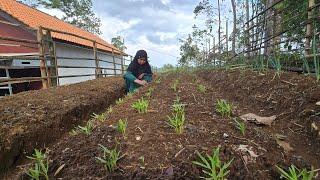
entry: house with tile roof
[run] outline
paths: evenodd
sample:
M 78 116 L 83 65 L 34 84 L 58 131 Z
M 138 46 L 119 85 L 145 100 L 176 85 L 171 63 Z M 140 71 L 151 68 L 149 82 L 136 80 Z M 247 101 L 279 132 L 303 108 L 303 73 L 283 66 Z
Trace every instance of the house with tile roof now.
M 41 76 L 40 68 L 41 62 L 39 59 L 33 59 L 30 57 L 40 57 L 39 45 L 35 42 L 42 42 L 46 67 L 49 69 L 53 68 L 52 55 L 48 58 L 45 54 L 49 54 L 50 42 L 54 50 L 56 72 L 57 80 L 56 85 L 61 85 L 74 83 L 92 79 L 96 77 L 97 62 L 93 61 L 98 59 L 98 65 L 101 74 L 118 74 L 122 73 L 122 69 L 123 57 L 125 54 L 98 36 L 63 21 L 55 17 L 49 15 L 34 8 L 28 6 L 15 0 L 0 0 L 0 77 L 8 78 L 33 77 L 37 77 Z M 5 86 L 0 84 L 0 95 L 6 93 L 17 93 L 22 91 L 42 88 L 41 81 L 32 81 L 20 83 L 10 84 Z M 39 41 L 39 28 L 42 28 L 41 34 L 49 35 L 50 39 L 43 38 Z

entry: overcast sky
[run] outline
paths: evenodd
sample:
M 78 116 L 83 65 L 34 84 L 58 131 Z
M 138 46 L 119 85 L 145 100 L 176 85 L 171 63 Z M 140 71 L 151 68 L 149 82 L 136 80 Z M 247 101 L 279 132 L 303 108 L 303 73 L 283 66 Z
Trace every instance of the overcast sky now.
M 179 44 L 178 39 L 186 37 L 186 35 L 192 31 L 192 26 L 194 22 L 193 8 L 198 4 L 199 0 L 111 0 L 93 0 L 95 12 L 102 22 L 102 37 L 106 40 L 110 42 L 112 37 L 119 35 L 124 37 L 127 48 L 127 53 L 134 55 L 137 50 L 144 49 L 148 52 L 151 64 L 160 67 L 165 63 L 176 64 L 179 56 Z
M 101 37 L 110 43 L 112 37 L 120 36 L 124 37 L 127 53 L 134 56 L 137 50 L 144 49 L 148 52 L 151 64 L 155 66 L 160 67 L 167 63 L 176 65 L 177 61 L 180 56 L 179 46 L 180 46 L 178 39 L 185 39 L 190 32 L 191 34 L 193 23 L 201 26 L 201 22 L 205 22 L 200 18 L 194 19 L 193 10 L 200 0 L 93 0 L 93 8 L 95 13 L 101 20 L 102 25 L 101 28 L 102 33 Z M 55 10 L 51 10 L 40 8 L 43 11 L 58 17 L 62 16 L 61 12 Z M 229 2 L 222 2 L 222 11 L 229 11 L 230 7 Z M 217 32 L 217 26 L 213 28 Z

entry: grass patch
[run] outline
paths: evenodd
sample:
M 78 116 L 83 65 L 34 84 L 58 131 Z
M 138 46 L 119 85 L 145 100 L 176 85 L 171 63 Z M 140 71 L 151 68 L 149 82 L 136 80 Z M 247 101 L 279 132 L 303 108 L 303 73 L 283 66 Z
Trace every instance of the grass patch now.
M 198 91 L 202 93 L 205 93 L 206 91 L 206 87 L 203 85 L 201 84 L 197 86 Z
M 110 172 L 114 171 L 117 165 L 117 161 L 119 160 L 120 156 L 120 152 L 115 149 L 117 148 L 110 150 L 104 146 L 100 144 L 98 144 L 101 151 L 102 151 L 103 155 L 102 157 L 96 157 L 97 162 L 103 164 L 106 170 Z
M 142 98 L 138 100 L 139 101 L 133 103 L 131 107 L 138 111 L 140 113 L 146 113 L 149 105 L 149 101 L 144 99 L 143 96 Z
M 222 163 L 219 156 L 219 148 L 216 148 L 213 152 L 213 154 L 211 155 L 206 154 L 205 156 L 201 155 L 197 150 L 196 152 L 197 154 L 200 159 L 199 161 L 193 161 L 192 163 L 203 168 L 203 173 L 208 177 L 201 177 L 199 178 L 207 179 L 222 180 L 226 179 L 226 178 L 230 171 L 228 169 L 231 164 L 233 160 L 233 159 L 226 163 Z
M 232 104 L 227 102 L 228 101 L 222 100 L 224 99 L 219 99 L 216 104 L 215 108 L 218 113 L 223 117 L 230 117 L 232 112 Z
M 82 133 L 88 136 L 89 135 L 91 134 L 93 129 L 94 129 L 94 125 L 92 120 L 91 120 L 87 121 L 87 122 L 85 126 L 82 126 L 78 125 L 75 129 L 71 130 L 70 135 L 79 135 L 77 134 Z

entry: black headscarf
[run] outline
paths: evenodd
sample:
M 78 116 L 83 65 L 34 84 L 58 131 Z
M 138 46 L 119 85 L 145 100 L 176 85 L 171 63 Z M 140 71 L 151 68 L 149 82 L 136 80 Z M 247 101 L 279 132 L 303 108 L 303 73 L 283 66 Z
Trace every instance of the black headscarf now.
M 148 59 L 147 52 L 144 50 L 138 50 L 133 60 L 130 64 L 127 70 L 128 71 L 129 71 L 136 77 L 137 77 L 143 73 L 148 74 L 152 74 L 151 67 L 149 64 Z M 142 65 L 139 64 L 138 61 L 139 58 L 145 58 L 146 60 L 146 62 Z

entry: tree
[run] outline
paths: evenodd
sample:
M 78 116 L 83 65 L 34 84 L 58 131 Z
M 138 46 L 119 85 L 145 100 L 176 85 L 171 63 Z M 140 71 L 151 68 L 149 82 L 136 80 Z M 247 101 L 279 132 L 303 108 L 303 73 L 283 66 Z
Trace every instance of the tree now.
M 118 37 L 113 37 L 111 40 L 112 45 L 114 45 L 114 46 L 122 51 L 126 50 L 128 48 L 124 45 L 124 41 L 122 37 L 120 36 L 116 36 Z
M 32 0 L 22 0 L 22 2 L 32 6 L 32 7 L 36 7 L 43 6 L 46 8 L 52 9 L 56 9 L 60 10 L 65 14 L 62 18 L 63 21 L 67 22 L 87 31 L 96 34 L 101 34 L 100 28 L 101 24 L 101 20 L 97 17 L 93 11 L 92 6 L 92 0 Z
M 197 64 L 197 59 L 199 56 L 199 52 L 200 54 L 199 48 L 194 44 L 193 43 L 193 38 L 192 40 L 190 33 L 188 37 L 186 40 L 181 40 L 179 41 L 183 44 L 180 47 L 180 52 L 181 58 L 179 60 L 179 64 L 182 66 L 186 66 L 193 62 Z

